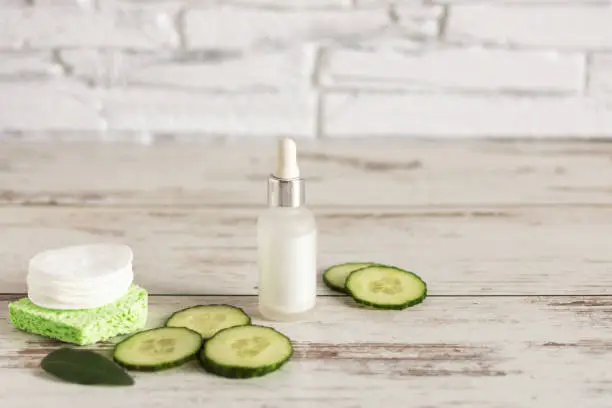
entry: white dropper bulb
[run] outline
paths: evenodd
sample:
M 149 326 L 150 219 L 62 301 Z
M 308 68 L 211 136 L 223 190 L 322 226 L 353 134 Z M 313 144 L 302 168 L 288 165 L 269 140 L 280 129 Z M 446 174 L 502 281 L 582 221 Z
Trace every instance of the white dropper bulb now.
M 290 179 L 299 178 L 300 174 L 297 162 L 297 151 L 295 142 L 289 138 L 283 138 L 278 142 L 277 159 L 277 168 L 275 176 L 282 179 Z

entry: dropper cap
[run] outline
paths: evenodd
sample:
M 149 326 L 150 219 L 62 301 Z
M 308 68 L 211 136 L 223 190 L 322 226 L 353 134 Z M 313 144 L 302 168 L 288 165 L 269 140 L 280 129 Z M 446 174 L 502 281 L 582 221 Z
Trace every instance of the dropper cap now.
M 277 169 L 275 175 L 277 178 L 286 180 L 299 178 L 299 168 L 297 162 L 297 148 L 295 143 L 292 139 L 284 138 L 278 142 L 277 149 Z
M 272 207 L 298 207 L 304 204 L 305 200 L 305 187 L 304 180 L 300 177 L 300 173 L 297 161 L 297 150 L 295 142 L 289 138 L 284 138 L 278 141 L 277 150 L 277 165 L 275 173 L 271 174 L 268 181 L 268 204 Z

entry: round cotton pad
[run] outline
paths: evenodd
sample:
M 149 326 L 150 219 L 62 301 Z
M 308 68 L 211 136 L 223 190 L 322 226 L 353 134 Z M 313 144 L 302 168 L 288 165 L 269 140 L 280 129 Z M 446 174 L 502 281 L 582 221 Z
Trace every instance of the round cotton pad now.
M 133 252 L 127 245 L 111 244 L 92 244 L 67 247 L 45 251 L 34 256 L 30 261 L 27 281 L 29 299 L 38 306 L 51 309 L 86 309 L 100 307 L 115 301 L 126 293 L 133 281 L 134 276 L 132 268 Z

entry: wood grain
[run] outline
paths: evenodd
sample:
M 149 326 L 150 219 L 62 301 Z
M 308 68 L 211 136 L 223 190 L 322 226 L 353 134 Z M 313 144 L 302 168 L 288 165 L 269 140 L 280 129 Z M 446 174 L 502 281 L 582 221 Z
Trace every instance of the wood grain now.
M 137 282 L 159 296 L 150 296 L 150 328 L 161 324 L 171 312 L 195 304 L 228 303 L 243 307 L 259 323 L 269 324 L 288 334 L 295 342 L 295 358 L 280 372 L 257 380 L 231 381 L 203 373 L 195 363 L 160 374 L 136 374 L 136 389 L 86 388 L 60 383 L 39 372 L 38 363 L 59 343 L 15 330 L 7 321 L 7 302 L 22 295 L 0 295 L 0 382 L 0 401 L 12 408 L 29 408 L 33 405 L 69 406 L 75 404 L 108 408 L 144 406 L 279 408 L 321 406 L 333 408 L 396 406 L 400 400 L 414 407 L 522 408 L 527 407 L 610 408 L 612 377 L 608 365 L 612 349 L 612 297 L 608 237 L 612 222 L 612 143 L 388 142 L 342 141 L 300 142 L 302 172 L 309 176 L 309 197 L 320 227 L 320 268 L 339 262 L 369 260 L 395 264 L 417 272 L 428 282 L 430 295 L 422 305 L 403 311 L 375 311 L 356 306 L 348 296 L 334 296 L 320 283 L 318 309 L 308 322 L 271 324 L 258 318 L 255 295 L 257 286 L 255 222 L 265 203 L 265 179 L 273 166 L 274 144 L 270 143 L 211 143 L 140 146 L 75 143 L 66 145 L 3 143 L 0 147 L 0 234 L 1 255 L 0 293 L 23 293 L 27 261 L 37 251 L 57 246 L 100 241 L 124 242 L 134 247 Z M 108 356 L 114 342 L 93 347 Z
M 612 143 L 530 143 L 456 142 L 342 141 L 304 141 L 299 141 L 300 163 L 303 175 L 308 178 L 308 202 L 314 206 L 434 206 L 578 204 L 612 204 Z M 5 142 L 0 149 L 0 204 L 73 205 L 94 205 L 249 206 L 265 206 L 265 184 L 268 174 L 274 170 L 274 140 L 253 142 L 164 144 L 148 146 L 76 143 L 67 145 Z
M 480 208 L 443 210 L 427 209 L 352 209 L 321 208 L 316 211 L 319 229 L 319 268 L 323 269 L 335 263 L 363 260 L 399 265 L 420 275 L 428 282 L 431 295 L 596 294 L 611 294 L 612 276 L 609 271 L 612 266 L 608 236 L 612 226 L 612 208 L 585 207 L 505 208 L 484 207 Z M 22 293 L 26 292 L 25 277 L 28 260 L 38 251 L 60 246 L 107 241 L 127 243 L 135 250 L 136 280 L 154 294 L 255 294 L 257 282 L 256 249 L 256 222 L 259 209 L 112 208 L 18 207 L 0 209 L 0 245 L 3 249 L 3 270 L 0 276 L 0 288 L 3 293 Z M 319 293 L 324 294 L 331 292 L 319 281 Z
M 157 327 L 173 310 L 197 304 L 227 303 L 242 307 L 253 316 L 256 323 L 271 325 L 289 335 L 295 343 L 296 357 L 279 372 L 260 379 L 232 381 L 204 374 L 194 362 L 178 369 L 156 374 L 136 374 L 136 390 L 109 390 L 105 388 L 85 388 L 60 383 L 44 375 L 37 367 L 42 357 L 60 344 L 15 330 L 7 322 L 6 301 L 15 297 L 5 297 L 0 303 L 0 368 L 5 386 L 0 391 L 0 399 L 12 407 L 27 407 L 33 400 L 29 390 L 36 389 L 36 401 L 52 400 L 55 405 L 88 399 L 96 407 L 114 407 L 150 405 L 157 407 L 179 404 L 183 407 L 209 406 L 254 407 L 305 407 L 315 403 L 336 407 L 369 407 L 375 404 L 395 404 L 399 399 L 409 400 L 414 407 L 466 406 L 478 408 L 514 408 L 531 406 L 536 400 L 538 406 L 582 407 L 606 407 L 612 396 L 612 377 L 607 363 L 612 350 L 612 334 L 600 328 L 612 322 L 612 301 L 610 297 L 541 297 L 431 298 L 419 306 L 403 311 L 376 311 L 357 307 L 345 298 L 321 298 L 315 313 L 309 321 L 298 323 L 269 323 L 258 318 L 255 297 L 151 297 L 148 327 Z M 113 342 L 95 348 L 108 356 Z

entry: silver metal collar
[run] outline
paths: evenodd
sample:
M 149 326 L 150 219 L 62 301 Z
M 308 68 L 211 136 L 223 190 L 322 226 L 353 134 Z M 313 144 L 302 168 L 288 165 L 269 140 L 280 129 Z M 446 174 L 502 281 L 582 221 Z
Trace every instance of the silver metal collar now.
M 270 175 L 268 182 L 268 205 L 271 207 L 301 207 L 305 202 L 305 184 L 303 178 L 287 179 L 283 179 Z

